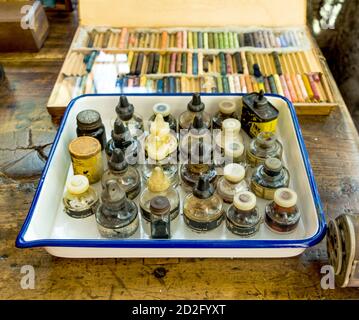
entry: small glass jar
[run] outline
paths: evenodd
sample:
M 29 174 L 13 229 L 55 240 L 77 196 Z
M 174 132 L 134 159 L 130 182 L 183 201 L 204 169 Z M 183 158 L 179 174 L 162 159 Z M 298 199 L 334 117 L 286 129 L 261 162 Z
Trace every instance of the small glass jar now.
M 136 165 L 138 161 L 139 149 L 139 144 L 137 140 L 133 139 L 128 128 L 124 124 L 122 120 L 116 119 L 114 124 L 114 128 L 111 132 L 111 139 L 107 143 L 105 149 L 106 154 L 108 159 L 110 159 L 113 151 L 115 148 L 119 148 L 124 152 L 126 161 L 131 165 Z
M 282 159 L 282 155 L 283 149 L 282 145 L 276 138 L 274 132 L 260 132 L 257 137 L 251 140 L 249 147 L 247 151 L 247 158 L 248 162 L 251 167 L 256 167 L 264 163 L 265 159 L 270 158 L 275 158 Z
M 150 201 L 151 223 L 151 239 L 171 239 L 171 231 L 170 224 L 171 226 L 170 208 L 170 204 L 169 200 L 165 197 L 161 196 L 156 196 Z
M 114 149 L 111 157 L 107 164 L 109 169 L 105 171 L 102 177 L 102 186 L 105 187 L 107 180 L 116 180 L 121 188 L 125 191 L 127 198 L 131 199 L 131 200 L 136 198 L 140 192 L 141 188 L 141 182 L 140 175 L 137 169 L 133 166 L 129 166 L 125 159 L 123 152 L 119 149 Z
M 226 225 L 228 229 L 233 233 L 240 236 L 245 237 L 252 236 L 258 232 L 262 221 L 261 217 L 256 206 L 256 196 L 251 192 L 247 191 L 243 191 L 238 193 L 234 195 L 233 204 L 227 209 L 226 216 Z
M 208 231 L 217 228 L 221 223 L 223 219 L 223 203 L 221 198 L 216 194 L 214 189 L 207 176 L 201 176 L 193 190 L 193 193 L 188 194 L 184 200 L 183 210 L 185 223 L 192 229 L 199 231 Z
M 83 136 L 89 136 L 97 139 L 101 145 L 101 149 L 103 150 L 106 144 L 106 135 L 105 128 L 102 122 L 101 116 L 97 111 L 93 110 L 84 110 L 79 112 L 76 119 L 77 121 L 77 127 L 76 131 L 78 137 Z
M 163 117 L 164 121 L 168 123 L 170 128 L 172 131 L 177 132 L 177 121 L 175 117 L 171 114 L 171 109 L 169 104 L 163 103 L 158 103 L 153 106 L 153 114 L 150 118 L 149 121 L 154 121 L 157 114 L 161 114 Z
M 143 218 L 150 222 L 150 203 L 153 198 L 158 196 L 162 196 L 167 198 L 170 203 L 170 214 L 171 220 L 175 219 L 179 215 L 180 199 L 179 194 L 177 190 L 171 185 L 170 181 L 163 171 L 162 167 L 155 167 L 153 170 L 151 175 L 147 182 L 147 187 L 142 192 L 140 196 L 140 207 Z
M 208 113 L 204 111 L 205 107 L 204 103 L 201 100 L 200 94 L 198 93 L 194 93 L 192 97 L 192 100 L 188 103 L 187 108 L 187 110 L 180 115 L 179 120 L 179 129 L 189 129 L 191 126 L 193 122 L 195 116 L 198 115 L 202 117 L 204 124 L 207 129 L 211 129 L 211 117 Z
M 224 120 L 231 118 L 237 119 L 238 120 L 237 108 L 235 102 L 231 100 L 224 100 L 219 102 L 219 110 L 213 117 L 212 124 L 213 122 L 213 129 L 222 129 L 222 124 Z
M 66 191 L 63 200 L 65 211 L 68 215 L 74 218 L 85 218 L 95 213 L 99 204 L 99 198 L 97 193 L 95 189 L 90 186 L 87 177 L 82 175 L 75 175 L 70 177 L 66 184 Z
M 144 126 L 142 117 L 134 112 L 134 106 L 128 102 L 128 100 L 126 96 L 122 95 L 120 98 L 119 102 L 115 109 L 117 114 L 118 118 L 123 121 L 126 126 L 128 127 L 132 137 L 136 138 L 137 139 L 143 135 L 144 131 Z
M 102 203 L 98 208 L 96 214 L 96 220 L 98 229 L 102 237 L 109 238 L 127 238 L 134 234 L 137 230 L 139 225 L 138 210 L 136 205 L 134 202 L 127 199 L 125 193 L 117 182 L 116 180 L 108 180 L 105 184 L 101 197 Z
M 288 188 L 281 188 L 275 191 L 274 197 L 274 201 L 268 204 L 265 208 L 265 222 L 267 226 L 271 230 L 278 233 L 285 234 L 293 232 L 297 228 L 300 218 L 300 213 L 296 204 L 297 202 L 297 194 L 292 190 Z
M 81 136 L 71 141 L 68 148 L 70 153 L 72 162 L 74 175 L 84 175 L 89 179 L 90 184 L 98 182 L 101 178 L 103 171 L 102 155 L 101 150 L 101 145 L 98 140 L 92 137 L 88 136 Z
M 281 160 L 274 158 L 267 158 L 263 164 L 257 167 L 253 173 L 251 181 L 251 189 L 258 197 L 263 198 L 269 200 L 273 200 L 275 191 L 280 188 L 288 187 L 289 183 L 290 177 L 288 170 L 283 166 Z
M 239 164 L 233 163 L 225 166 L 224 169 L 224 175 L 218 179 L 217 186 L 217 191 L 218 195 L 222 198 L 224 202 L 229 203 L 233 203 L 233 198 L 236 193 L 244 191 L 248 191 L 249 189 L 248 185 L 244 178 L 245 178 L 245 168 Z

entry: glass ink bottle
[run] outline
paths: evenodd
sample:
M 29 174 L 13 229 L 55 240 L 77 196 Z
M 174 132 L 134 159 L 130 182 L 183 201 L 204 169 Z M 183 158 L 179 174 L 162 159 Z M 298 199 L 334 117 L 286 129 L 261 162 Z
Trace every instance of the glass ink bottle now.
M 142 192 L 140 196 L 140 207 L 143 217 L 148 221 L 150 221 L 150 203 L 153 198 L 158 196 L 162 196 L 167 198 L 170 204 L 170 213 L 171 220 L 175 219 L 179 213 L 180 199 L 178 191 L 173 187 L 172 187 L 168 178 L 164 173 L 162 167 L 155 167 L 153 170 L 151 175 L 147 182 L 147 186 Z
M 171 206 L 169 201 L 166 197 L 162 196 L 156 196 L 150 201 L 151 223 L 151 239 L 171 239 L 171 231 L 170 224 L 171 226 L 170 208 Z
M 283 148 L 281 143 L 277 140 L 273 132 L 260 132 L 257 137 L 251 140 L 249 147 L 247 151 L 247 160 L 249 164 L 253 167 L 257 167 L 258 165 L 263 164 L 266 158 L 275 158 L 282 159 L 282 154 Z
M 177 150 L 178 143 L 177 138 L 170 132 L 169 124 L 165 122 L 162 115 L 158 114 L 150 126 L 150 134 L 146 137 L 145 144 L 145 152 L 147 157 L 146 162 L 143 168 L 143 177 L 146 182 L 149 178 L 155 166 L 161 166 L 165 174 L 170 180 L 171 185 L 177 186 L 178 182 Z
M 187 110 L 180 115 L 179 122 L 179 129 L 188 129 L 190 128 L 195 116 L 199 114 L 202 118 L 204 124 L 207 129 L 211 129 L 211 117 L 208 113 L 204 111 L 205 107 L 204 103 L 201 100 L 200 94 L 198 93 L 194 93 L 192 97 L 192 100 L 188 103 L 187 108 Z
M 182 187 L 187 191 L 191 191 L 198 181 L 202 175 L 208 178 L 209 182 L 214 184 L 216 183 L 217 173 L 214 164 L 211 163 L 211 146 L 202 142 L 197 142 L 199 143 L 191 145 L 191 154 L 188 163 L 181 165 L 180 172 L 182 183 Z
M 116 180 L 107 180 L 101 195 L 102 204 L 98 208 L 96 214 L 96 220 L 98 229 L 102 237 L 109 238 L 127 238 L 134 234 L 137 230 L 139 225 L 138 210 L 136 204 L 132 201 L 127 199 L 125 193 Z
M 279 112 L 264 96 L 263 89 L 258 93 L 254 92 L 247 95 L 243 97 L 243 105 L 241 117 L 241 122 L 243 125 L 243 129 L 249 136 L 253 138 L 257 136 L 261 132 L 275 132 L 276 129 Z
M 161 114 L 163 117 L 164 121 L 168 123 L 170 128 L 172 131 L 177 132 L 177 121 L 175 117 L 171 114 L 171 109 L 169 104 L 163 103 L 158 103 L 153 106 L 153 114 L 150 118 L 149 121 L 154 121 L 157 114 Z
M 253 235 L 259 231 L 260 225 L 262 221 L 261 217 L 256 206 L 256 196 L 251 192 L 247 191 L 243 191 L 235 194 L 233 200 L 233 204 L 227 209 L 226 214 L 226 225 L 228 230 L 237 235 L 244 237 L 248 237 Z
M 144 128 L 143 121 L 142 117 L 134 112 L 134 106 L 128 102 L 128 100 L 126 96 L 122 95 L 120 98 L 119 102 L 115 109 L 117 114 L 117 117 L 124 122 L 124 124 L 128 127 L 132 137 L 136 138 L 136 139 L 140 137 L 144 132 Z
M 229 143 L 224 146 L 224 162 L 225 164 L 236 163 L 242 165 L 245 169 L 247 168 L 247 164 L 245 155 L 244 146 L 242 143 L 238 142 L 232 142 L 234 143 Z
M 141 188 L 141 182 L 140 175 L 137 169 L 133 166 L 129 166 L 125 159 L 124 155 L 121 149 L 115 148 L 112 153 L 112 155 L 108 163 L 108 170 L 105 171 L 102 178 L 102 186 L 105 187 L 107 180 L 116 180 L 121 188 L 125 191 L 127 197 L 132 200 L 136 198 L 140 192 Z
M 85 218 L 95 213 L 99 204 L 99 198 L 97 193 L 95 189 L 89 185 L 88 177 L 81 175 L 75 175 L 70 177 L 66 184 L 66 191 L 63 200 L 65 211 L 68 215 L 74 218 Z
M 215 192 L 213 185 L 209 181 L 208 176 L 201 176 L 193 189 L 192 193 L 188 194 L 184 200 L 184 208 L 183 206 L 184 219 L 187 225 L 194 230 L 205 231 L 213 230 L 220 225 L 223 219 L 223 204 L 222 200 Z
M 213 129 L 222 129 L 222 124 L 224 120 L 231 118 L 238 119 L 238 115 L 236 110 L 237 108 L 235 102 L 231 100 L 224 100 L 219 103 L 219 110 L 213 117 L 212 124 L 213 122 Z
M 251 189 L 258 197 L 263 198 L 268 200 L 272 200 L 274 196 L 274 192 L 279 188 L 288 187 L 289 183 L 290 177 L 288 170 L 283 166 L 281 160 L 274 158 L 267 158 L 263 164 L 258 166 L 253 173 L 251 181 Z
M 297 194 L 292 190 L 288 188 L 281 188 L 277 189 L 274 195 L 274 200 L 265 207 L 265 222 L 267 226 L 271 230 L 275 232 L 284 234 L 293 232 L 298 225 L 300 218 L 300 213 L 296 204 L 297 202 Z
M 220 151 L 223 156 L 224 154 L 224 149 L 226 145 L 235 143 L 239 144 L 243 144 L 243 138 L 240 132 L 241 128 L 241 124 L 239 120 L 230 118 L 223 121 L 222 126 L 222 130 L 217 130 L 218 132 L 215 136 L 215 140 L 216 148 Z
M 114 124 L 114 128 L 111 132 L 111 139 L 107 143 L 105 149 L 106 154 L 108 159 L 110 159 L 113 151 L 116 147 L 117 148 L 121 149 L 125 155 L 126 162 L 131 165 L 136 165 L 138 160 L 139 148 L 139 144 L 137 140 L 133 139 L 129 130 L 124 124 L 122 120 L 116 119 Z
M 217 186 L 217 191 L 218 195 L 222 198 L 224 202 L 228 203 L 232 203 L 233 201 L 234 194 L 244 191 L 248 191 L 249 187 L 247 183 L 244 178 L 245 178 L 245 168 L 239 164 L 234 163 L 228 164 L 224 167 L 224 175 L 218 179 Z
M 76 131 L 78 137 L 83 136 L 90 136 L 97 139 L 101 145 L 101 149 L 103 150 L 106 144 L 106 135 L 105 128 L 102 122 L 101 116 L 97 111 L 93 110 L 83 110 L 77 114 L 76 121 L 77 119 L 77 127 Z

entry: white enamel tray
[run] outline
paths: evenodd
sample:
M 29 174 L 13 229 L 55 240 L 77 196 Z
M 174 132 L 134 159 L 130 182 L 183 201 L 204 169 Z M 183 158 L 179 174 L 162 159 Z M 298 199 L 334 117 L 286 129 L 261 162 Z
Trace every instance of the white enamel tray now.
M 44 247 L 52 255 L 63 257 L 221 257 L 286 257 L 298 255 L 308 247 L 316 244 L 324 237 L 326 225 L 319 197 L 295 112 L 290 102 L 282 97 L 274 95 L 266 96 L 280 111 L 278 122 L 277 134 L 284 147 L 283 160 L 291 175 L 290 187 L 298 193 L 298 205 L 302 215 L 299 226 L 294 233 L 283 235 L 271 232 L 263 223 L 255 236 L 248 238 L 242 238 L 233 234 L 227 230 L 224 221 L 217 229 L 203 233 L 194 232 L 184 224 L 182 212 L 171 224 L 172 238 L 168 240 L 153 240 L 149 238 L 149 223 L 141 218 L 139 230 L 129 239 L 106 239 L 101 237 L 97 229 L 94 215 L 84 219 L 75 219 L 68 216 L 63 210 L 62 197 L 67 176 L 72 174 L 72 166 L 68 148 L 69 142 L 76 137 L 76 115 L 83 109 L 94 109 L 100 112 L 109 139 L 113 122 L 116 116 L 115 109 L 120 95 L 85 95 L 72 100 L 67 109 L 52 148 L 27 217 L 17 239 L 16 244 L 19 248 Z M 177 118 L 185 109 L 190 98 L 189 94 L 166 95 L 128 94 L 128 100 L 135 105 L 135 111 L 141 114 L 146 121 L 152 114 L 152 107 L 155 103 L 162 102 L 170 104 L 172 112 Z M 231 99 L 241 106 L 241 95 L 237 94 L 201 95 L 207 111 L 213 114 L 217 110 L 219 101 L 223 99 Z M 258 199 L 259 210 L 263 214 L 265 205 L 268 201 Z M 247 147 L 250 139 L 243 133 Z M 101 190 L 97 184 L 96 189 Z

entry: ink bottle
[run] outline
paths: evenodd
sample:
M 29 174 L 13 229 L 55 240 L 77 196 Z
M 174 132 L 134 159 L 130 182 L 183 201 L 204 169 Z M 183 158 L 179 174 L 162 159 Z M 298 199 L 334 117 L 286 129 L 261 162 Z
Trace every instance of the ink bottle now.
M 111 238 L 127 238 L 134 234 L 137 230 L 139 225 L 138 210 L 136 204 L 132 201 L 127 199 L 125 193 L 116 180 L 107 180 L 104 187 L 101 197 L 102 204 L 98 208 L 96 214 L 96 220 L 98 229 L 102 237 Z
M 150 201 L 151 223 L 151 239 L 171 239 L 171 232 L 170 223 L 171 225 L 170 208 L 171 206 L 169 201 L 166 197 L 162 196 L 156 196 Z
M 84 175 L 89 179 L 90 184 L 98 182 L 101 178 L 103 171 L 102 155 L 101 150 L 101 145 L 98 140 L 92 137 L 88 136 L 81 136 L 71 141 L 68 148 L 71 158 L 73 169 L 74 175 Z
M 136 138 L 136 139 L 140 137 L 144 132 L 144 128 L 143 121 L 142 117 L 134 112 L 134 106 L 128 102 L 128 100 L 126 96 L 122 95 L 120 98 L 119 102 L 115 109 L 117 114 L 118 119 L 122 120 L 127 127 L 128 127 L 132 137 Z
M 125 191 L 127 197 L 132 200 L 136 198 L 140 192 L 141 188 L 141 182 L 140 175 L 137 169 L 133 166 L 129 166 L 121 149 L 117 148 L 113 150 L 112 155 L 108 162 L 108 170 L 105 171 L 102 178 L 102 186 L 105 187 L 107 180 L 116 180 L 121 188 Z
M 74 218 L 85 218 L 95 213 L 99 204 L 99 198 L 97 193 L 95 189 L 89 185 L 89 182 L 86 176 L 80 175 L 75 175 L 70 177 L 66 184 L 66 191 L 63 200 L 65 211 L 68 215 Z
M 207 129 L 211 129 L 211 117 L 208 113 L 204 111 L 205 107 L 205 105 L 201 100 L 200 94 L 198 93 L 194 93 L 192 97 L 192 100 L 188 103 L 187 108 L 187 110 L 180 115 L 179 120 L 179 129 L 188 129 L 190 128 L 195 116 L 199 114 L 202 118 L 204 124 Z
M 258 166 L 253 173 L 251 180 L 251 189 L 258 197 L 263 198 L 268 200 L 272 200 L 274 196 L 275 191 L 280 188 L 288 187 L 289 183 L 290 177 L 288 170 L 283 166 L 281 160 L 274 158 L 267 158 L 263 164 Z
M 198 231 L 207 231 L 212 230 L 219 226 L 223 219 L 223 204 L 222 200 L 215 192 L 213 185 L 209 181 L 208 176 L 201 176 L 193 189 L 192 193 L 188 194 L 184 200 L 184 205 L 183 210 L 185 223 L 191 228 Z
M 244 146 L 242 143 L 238 142 L 231 142 L 233 143 L 229 143 L 224 146 L 224 162 L 225 164 L 236 163 L 242 165 L 246 170 L 247 166 L 246 157 L 245 155 Z
M 150 221 L 150 203 L 153 198 L 158 196 L 162 196 L 167 198 L 170 204 L 170 213 L 171 220 L 175 219 L 179 213 L 180 199 L 178 191 L 171 185 L 169 179 L 164 173 L 162 167 L 155 167 L 153 170 L 151 175 L 147 182 L 147 186 L 142 192 L 140 196 L 140 202 L 139 202 L 142 215 L 147 221 Z
M 146 162 L 143 168 L 143 177 L 146 182 L 149 178 L 155 166 L 161 166 L 165 174 L 170 180 L 171 185 L 177 186 L 178 182 L 177 151 L 178 142 L 176 137 L 170 132 L 169 124 L 165 122 L 162 115 L 158 114 L 150 126 L 150 134 L 146 137 L 145 144 L 145 152 L 147 157 Z
M 245 179 L 245 169 L 242 165 L 235 163 L 227 164 L 224 168 L 224 175 L 218 179 L 217 186 L 217 191 L 218 195 L 222 198 L 224 202 L 228 203 L 232 203 L 233 201 L 234 194 L 244 191 L 248 191 L 249 187 Z
M 256 206 L 256 196 L 251 192 L 247 191 L 243 191 L 235 194 L 233 200 L 233 204 L 227 209 L 226 214 L 226 225 L 228 230 L 235 234 L 243 237 L 247 237 L 252 236 L 259 231 L 260 225 L 262 221 L 261 217 Z
M 149 121 L 154 121 L 157 114 L 161 114 L 163 117 L 164 121 L 168 123 L 170 128 L 172 131 L 177 132 L 177 121 L 175 117 L 171 114 L 171 109 L 169 104 L 163 103 L 158 103 L 153 106 L 153 114 L 150 118 Z
M 238 119 L 238 115 L 236 109 L 236 105 L 234 101 L 230 100 L 224 100 L 219 103 L 219 110 L 213 117 L 212 124 L 213 122 L 213 129 L 222 129 L 222 124 L 224 120 L 231 118 Z
M 106 144 L 106 135 L 105 128 L 102 122 L 101 116 L 97 111 L 93 110 L 83 110 L 77 114 L 76 121 L 77 119 L 77 127 L 76 131 L 78 137 L 83 136 L 89 136 L 95 138 L 99 141 L 101 145 L 101 149 L 103 150 Z
M 257 167 L 258 165 L 263 164 L 266 158 L 275 158 L 282 159 L 282 154 L 283 148 L 281 143 L 277 140 L 273 132 L 260 132 L 257 137 L 252 139 L 250 143 L 249 147 L 247 151 L 247 160 L 249 164 L 253 167 Z
M 211 163 L 211 146 L 202 142 L 196 143 L 198 144 L 193 144 L 191 148 L 191 155 L 188 163 L 181 165 L 180 173 L 182 182 L 182 187 L 187 191 L 191 191 L 196 184 L 199 180 L 201 176 L 205 176 L 208 178 L 209 182 L 214 184 L 216 183 L 217 173 L 214 164 Z
M 243 144 L 243 138 L 240 132 L 241 128 L 241 124 L 239 120 L 230 118 L 223 121 L 222 126 L 222 131 L 218 130 L 218 132 L 215 136 L 215 142 L 217 150 L 220 150 L 221 154 L 224 155 L 224 149 L 226 145 L 235 143 L 239 144 Z
M 265 222 L 267 226 L 271 230 L 275 232 L 284 234 L 289 233 L 295 230 L 298 225 L 300 218 L 300 213 L 297 206 L 297 196 L 296 192 L 288 188 L 281 188 L 275 191 L 274 200 L 265 207 Z
M 136 165 L 138 161 L 139 147 L 139 142 L 132 137 L 130 132 L 128 128 L 124 124 L 122 120 L 116 119 L 114 124 L 114 128 L 111 132 L 111 139 L 107 143 L 105 149 L 106 154 L 108 159 L 110 159 L 113 151 L 116 147 L 117 148 L 121 149 L 125 155 L 126 162 L 131 165 Z
M 258 93 L 254 92 L 247 95 L 243 97 L 243 105 L 241 117 L 241 122 L 243 125 L 243 130 L 252 138 L 256 137 L 260 132 L 275 132 L 276 129 L 279 112 L 264 96 L 263 89 Z

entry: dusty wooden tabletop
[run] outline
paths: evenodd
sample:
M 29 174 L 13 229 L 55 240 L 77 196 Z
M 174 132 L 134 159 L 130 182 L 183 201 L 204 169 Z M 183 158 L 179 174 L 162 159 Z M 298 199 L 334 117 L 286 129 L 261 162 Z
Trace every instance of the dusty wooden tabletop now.
M 16 249 L 14 243 L 31 203 L 39 177 L 55 134 L 56 128 L 46 110 L 46 104 L 76 27 L 76 20 L 71 14 L 51 13 L 50 18 L 51 28 L 49 38 L 40 53 L 0 54 L 0 60 L 5 66 L 7 80 L 0 89 L 0 299 L 213 299 L 308 299 L 359 298 L 359 289 L 354 288 L 329 290 L 320 289 L 321 267 L 327 264 L 325 241 L 307 251 L 301 256 L 288 259 L 173 259 L 169 260 L 149 259 L 63 259 L 52 257 L 42 249 Z M 332 218 L 343 212 L 359 212 L 359 138 L 345 106 L 343 104 L 327 117 L 300 117 L 300 123 L 327 218 Z M 29 264 L 35 268 L 35 289 L 21 290 L 21 267 Z

